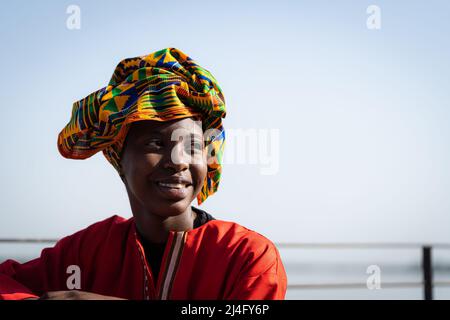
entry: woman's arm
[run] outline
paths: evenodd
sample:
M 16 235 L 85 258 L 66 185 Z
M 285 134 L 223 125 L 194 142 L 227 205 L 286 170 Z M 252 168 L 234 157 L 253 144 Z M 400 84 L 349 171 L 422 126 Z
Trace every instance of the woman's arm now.
M 76 291 L 70 289 L 77 289 L 70 285 L 73 274 L 73 266 L 77 267 L 88 272 L 88 268 L 84 267 L 95 265 L 95 257 L 94 253 L 104 240 L 104 236 L 109 231 L 114 219 L 106 219 L 108 220 L 96 223 L 72 235 L 66 237 L 57 242 L 55 246 L 42 250 L 40 257 L 25 263 L 20 263 L 13 260 L 8 260 L 0 264 L 0 300 L 5 299 L 36 299 L 40 297 L 44 299 L 62 299 L 89 298 L 88 292 Z M 97 298 L 103 297 L 92 293 Z M 84 280 L 80 278 L 80 283 Z
M 66 284 L 67 272 L 67 264 L 75 264 L 79 262 L 76 255 L 80 234 L 78 233 L 62 239 L 52 248 L 46 248 L 42 250 L 40 257 L 25 263 L 20 263 L 14 260 L 8 260 L 0 264 L 0 299 L 14 299 L 37 298 L 45 292 L 59 288 L 67 288 Z

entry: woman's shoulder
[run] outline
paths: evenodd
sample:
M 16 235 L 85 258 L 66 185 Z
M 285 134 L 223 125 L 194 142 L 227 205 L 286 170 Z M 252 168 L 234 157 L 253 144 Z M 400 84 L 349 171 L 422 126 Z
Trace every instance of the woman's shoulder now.
M 126 218 L 116 215 L 114 215 L 99 221 L 93 223 L 84 228 L 79 230 L 72 234 L 66 236 L 57 242 L 87 242 L 91 244 L 98 242 L 103 242 L 105 238 L 110 237 L 115 238 L 119 234 L 125 234 L 130 227 L 131 226 L 132 218 Z
M 245 268 L 247 276 L 256 276 L 265 273 L 276 273 L 281 270 L 279 266 L 282 265 L 280 253 L 273 242 L 261 233 L 253 230 L 238 223 L 229 221 L 219 220 L 213 220 L 207 223 L 207 227 L 205 230 L 205 243 L 205 249 L 217 252 L 225 252 L 229 259 L 239 266 L 239 268 Z
M 238 247 L 241 249 L 245 248 L 258 251 L 267 251 L 276 250 L 275 244 L 272 241 L 262 234 L 250 228 L 244 226 L 236 222 L 216 219 L 208 222 L 205 234 L 205 237 L 212 238 L 219 243 L 225 245 L 230 248 L 233 247 Z
M 100 232 L 100 233 L 104 232 L 108 233 L 117 229 L 117 231 L 121 231 L 121 229 L 128 228 L 132 222 L 133 218 L 125 218 L 118 215 L 114 215 L 109 217 L 91 224 L 87 227 L 80 231 L 87 231 L 90 233 L 96 233 Z

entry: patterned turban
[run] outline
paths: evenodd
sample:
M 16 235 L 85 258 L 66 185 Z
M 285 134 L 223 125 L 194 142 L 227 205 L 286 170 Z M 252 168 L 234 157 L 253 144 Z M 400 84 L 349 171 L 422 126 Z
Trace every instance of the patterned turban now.
M 125 59 L 118 64 L 108 85 L 73 104 L 71 119 L 58 135 L 58 149 L 63 157 L 74 159 L 87 159 L 100 150 L 121 176 L 120 159 L 124 141 L 131 123 L 143 120 L 166 121 L 190 117 L 201 117 L 203 131 L 214 132 L 206 140 L 208 151 L 208 171 L 201 191 L 197 196 L 198 204 L 217 191 L 222 170 L 222 161 L 225 139 L 225 132 L 222 126 L 222 119 L 226 115 L 224 95 L 216 80 L 210 72 L 200 66 L 188 56 L 176 48 L 167 48 L 145 56 Z

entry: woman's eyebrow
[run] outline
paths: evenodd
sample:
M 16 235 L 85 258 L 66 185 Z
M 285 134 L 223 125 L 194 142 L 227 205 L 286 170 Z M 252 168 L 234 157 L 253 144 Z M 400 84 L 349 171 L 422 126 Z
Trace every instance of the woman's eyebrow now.
M 140 138 L 145 138 L 153 136 L 157 136 L 162 137 L 160 136 L 165 136 L 164 132 L 158 131 L 152 130 L 154 131 L 147 131 L 143 132 L 140 136 Z M 189 132 L 191 133 L 187 133 L 184 135 L 183 136 L 192 140 L 199 140 L 203 139 L 203 136 L 201 134 L 195 133 Z
M 154 131 L 147 131 L 142 134 L 142 136 L 146 136 L 157 135 L 161 135 L 163 134 L 159 131 L 158 131 L 152 130 Z
M 204 137 L 200 134 L 196 133 L 191 133 L 190 135 L 191 139 L 201 139 Z
M 151 137 L 161 137 L 161 133 L 157 131 L 146 131 L 141 133 L 135 137 L 136 141 L 140 142 Z

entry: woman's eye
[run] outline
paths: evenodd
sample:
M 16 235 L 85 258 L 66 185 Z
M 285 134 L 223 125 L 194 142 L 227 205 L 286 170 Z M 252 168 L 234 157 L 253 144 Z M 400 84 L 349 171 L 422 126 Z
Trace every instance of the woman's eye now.
M 203 147 L 203 145 L 199 142 L 193 142 L 192 145 L 193 148 L 197 150 L 201 150 Z
M 197 142 L 195 141 L 191 143 L 191 145 L 190 150 L 192 155 L 194 154 L 198 154 L 202 151 L 203 147 L 203 144 L 201 142 Z
M 162 142 L 159 140 L 151 140 L 147 142 L 146 145 L 152 147 L 162 147 Z

